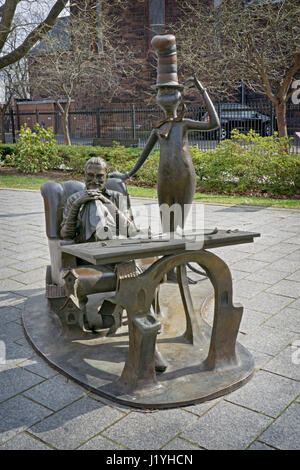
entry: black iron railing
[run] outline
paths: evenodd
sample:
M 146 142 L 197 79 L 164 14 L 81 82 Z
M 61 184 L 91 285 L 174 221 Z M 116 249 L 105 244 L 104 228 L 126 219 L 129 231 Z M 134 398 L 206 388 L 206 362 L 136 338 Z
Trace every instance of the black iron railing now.
M 120 141 L 121 143 L 143 147 L 153 127 L 159 120 L 163 118 L 163 114 L 158 107 L 142 107 L 134 105 L 127 107 L 98 109 L 91 111 L 73 111 L 69 113 L 69 128 L 71 140 L 74 144 L 92 145 L 103 140 L 110 141 Z M 203 150 L 213 148 L 223 139 L 229 138 L 232 130 L 237 129 L 245 133 L 252 129 L 264 136 L 272 135 L 277 130 L 275 114 L 273 105 L 265 101 L 260 101 L 243 105 L 238 103 L 217 103 L 216 107 L 221 123 L 220 129 L 214 131 L 200 132 L 194 131 L 189 133 L 189 141 L 191 145 L 196 145 Z M 42 112 L 37 109 L 35 112 L 28 113 L 20 112 L 14 112 L 6 117 L 6 126 L 7 140 L 12 141 L 16 133 L 25 122 L 32 128 L 37 122 L 46 127 L 53 126 L 57 143 L 64 143 L 62 119 L 58 112 Z M 300 131 L 300 105 L 287 104 L 287 120 L 288 134 L 292 139 L 293 150 L 300 152 L 300 138 L 295 134 Z M 204 106 L 187 106 L 186 117 L 197 120 L 208 120 L 209 117 Z

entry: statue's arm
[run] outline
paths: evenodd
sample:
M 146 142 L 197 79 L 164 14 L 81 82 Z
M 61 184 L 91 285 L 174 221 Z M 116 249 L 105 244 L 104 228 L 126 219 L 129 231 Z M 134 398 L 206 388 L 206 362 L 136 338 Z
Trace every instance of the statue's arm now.
M 157 138 L 157 133 L 155 129 L 153 129 L 141 154 L 137 162 L 134 166 L 130 171 L 123 174 L 122 174 L 118 172 L 113 172 L 108 175 L 109 177 L 113 177 L 122 179 L 124 180 L 131 177 L 136 173 L 146 160 L 157 141 L 158 137 Z
M 184 120 L 186 126 L 188 130 L 212 130 L 216 129 L 220 127 L 220 121 L 214 106 L 208 94 L 206 89 L 202 86 L 201 82 L 197 78 L 190 79 L 188 80 L 192 80 L 194 84 L 201 94 L 203 98 L 208 112 L 209 118 L 209 122 L 203 121 L 196 121 L 189 119 Z
M 76 235 L 78 218 L 78 214 L 83 200 L 82 196 L 82 192 L 78 193 L 78 194 L 70 196 L 68 200 L 64 209 L 63 215 L 63 219 L 61 227 L 60 235 L 62 239 L 67 240 L 74 239 Z

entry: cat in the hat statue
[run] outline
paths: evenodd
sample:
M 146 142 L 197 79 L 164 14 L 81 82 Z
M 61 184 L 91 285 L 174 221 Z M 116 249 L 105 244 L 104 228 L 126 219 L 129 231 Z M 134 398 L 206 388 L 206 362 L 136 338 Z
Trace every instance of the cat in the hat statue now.
M 188 140 L 188 132 L 193 130 L 204 131 L 217 129 L 220 125 L 219 119 L 213 104 L 206 90 L 197 78 L 189 78 L 184 85 L 179 84 L 177 73 L 177 57 L 175 36 L 171 34 L 154 36 L 151 43 L 158 56 L 158 65 L 157 82 L 155 86 L 157 93 L 156 101 L 165 113 L 165 118 L 153 129 L 141 154 L 136 164 L 129 172 L 122 174 L 115 172 L 109 176 L 125 179 L 132 177 L 140 168 L 158 141 L 160 145 L 160 160 L 158 172 L 158 199 L 159 205 L 166 204 L 170 207 L 177 204 L 182 208 L 183 220 L 172 221 L 166 221 L 168 226 L 164 227 L 164 220 L 162 220 L 163 231 L 174 232 L 179 224 L 182 229 L 187 215 L 186 208 L 192 203 L 195 191 L 196 174 L 189 151 Z M 185 86 L 189 87 L 195 86 L 202 95 L 209 115 L 209 121 L 197 121 L 185 118 L 185 105 L 178 116 L 177 111 L 178 107 L 182 100 L 181 93 Z

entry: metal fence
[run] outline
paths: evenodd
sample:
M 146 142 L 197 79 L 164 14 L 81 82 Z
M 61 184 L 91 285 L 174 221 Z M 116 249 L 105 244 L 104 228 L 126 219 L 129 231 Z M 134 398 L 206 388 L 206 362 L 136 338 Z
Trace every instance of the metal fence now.
M 143 147 L 152 129 L 159 120 L 163 118 L 163 112 L 157 107 L 139 107 L 132 105 L 131 107 L 104 109 L 99 108 L 93 111 L 74 111 L 69 113 L 69 126 L 71 141 L 75 144 L 92 145 L 101 141 L 119 141 L 124 144 Z M 273 104 L 263 101 L 244 105 L 237 103 L 217 103 L 216 108 L 221 124 L 220 129 L 213 131 L 198 132 L 194 131 L 189 134 L 190 145 L 195 145 L 204 150 L 216 147 L 221 140 L 229 138 L 233 128 L 245 133 L 252 129 L 264 136 L 272 135 L 277 129 Z M 53 126 L 57 143 L 64 143 L 61 117 L 58 112 L 41 112 L 37 111 L 30 113 L 13 113 L 7 117 L 7 138 L 12 140 L 14 131 L 18 131 L 25 121 L 32 129 L 37 122 L 45 127 Z M 293 150 L 300 153 L 300 138 L 295 134 L 300 131 L 300 105 L 287 104 L 287 117 L 288 133 L 292 140 Z M 209 118 L 205 107 L 199 106 L 188 106 L 185 117 L 197 120 L 208 120 Z

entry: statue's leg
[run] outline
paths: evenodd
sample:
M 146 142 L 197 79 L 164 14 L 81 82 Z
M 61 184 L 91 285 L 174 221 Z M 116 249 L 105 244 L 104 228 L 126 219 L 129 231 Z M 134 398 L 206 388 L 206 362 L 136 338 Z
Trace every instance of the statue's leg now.
M 156 342 L 157 334 L 160 328 L 160 324 L 150 312 L 142 315 L 134 315 L 134 312 L 128 311 L 129 345 L 128 359 L 127 360 L 120 378 L 120 382 L 126 389 L 133 390 L 152 389 L 157 386 L 157 382 L 155 368 L 155 360 L 157 355 Z
M 186 330 L 183 336 L 190 343 L 196 345 L 200 343 L 203 338 L 203 333 L 201 329 L 201 323 L 203 323 L 200 314 L 196 315 L 194 309 L 187 276 L 185 263 L 180 265 L 181 266 L 177 266 L 177 273 L 178 283 L 185 313 L 186 321 Z
M 236 355 L 236 341 L 243 312 L 243 307 L 239 304 L 233 306 L 232 291 L 232 279 L 230 271 L 226 263 L 213 253 L 203 251 L 203 256 L 198 261 L 199 265 L 205 268 L 208 275 L 213 284 L 215 292 L 215 299 L 214 316 L 212 332 L 209 351 L 206 359 L 203 364 L 206 369 L 220 369 L 230 367 L 235 364 L 237 360 Z

